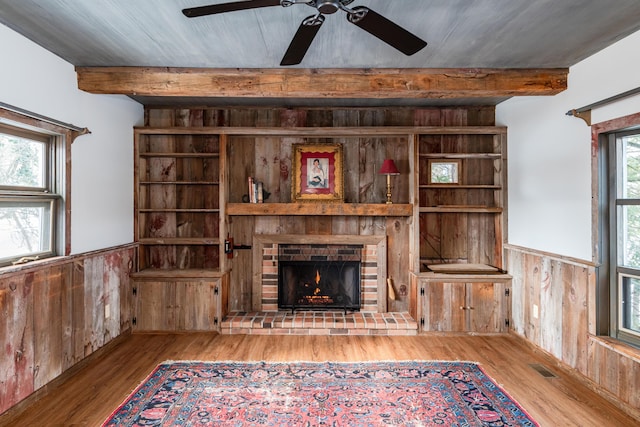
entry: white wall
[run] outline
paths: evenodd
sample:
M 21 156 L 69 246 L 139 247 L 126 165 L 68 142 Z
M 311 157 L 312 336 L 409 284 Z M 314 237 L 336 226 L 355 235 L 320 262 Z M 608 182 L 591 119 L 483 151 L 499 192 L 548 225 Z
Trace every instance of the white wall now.
M 516 245 L 586 260 L 592 259 L 591 179 L 591 130 L 583 120 L 565 115 L 569 110 L 576 109 L 627 91 L 640 87 L 640 57 L 637 53 L 640 45 L 640 31 L 570 68 L 567 90 L 553 97 L 529 97 L 513 98 L 498 105 L 496 112 L 497 123 L 508 127 L 508 205 L 508 242 Z M 640 96 L 635 96 L 592 111 L 592 124 L 635 113 L 640 112 Z
M 72 253 L 79 253 L 133 242 L 133 126 L 143 124 L 143 105 L 123 96 L 93 95 L 78 90 L 74 66 L 47 51 L 0 23 L 0 43 L 4 60 L 0 69 L 0 102 L 81 127 L 87 127 L 92 134 L 78 137 L 72 145 L 71 214 Z

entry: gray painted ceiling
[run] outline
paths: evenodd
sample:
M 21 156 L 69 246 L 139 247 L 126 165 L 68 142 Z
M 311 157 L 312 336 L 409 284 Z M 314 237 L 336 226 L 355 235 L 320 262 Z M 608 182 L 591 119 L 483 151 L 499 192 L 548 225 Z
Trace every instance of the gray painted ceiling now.
M 429 46 L 412 56 L 406 56 L 346 20 L 342 11 L 328 16 L 299 68 L 566 68 L 640 29 L 640 0 L 356 0 L 348 7 L 367 6 L 427 41 Z M 180 12 L 184 8 L 225 2 L 217 0 L 0 0 L 0 21 L 9 27 L 74 65 L 81 66 L 151 66 L 227 68 L 278 68 L 281 59 L 303 18 L 314 14 L 315 10 L 305 5 L 277 6 L 188 19 Z M 233 103 L 233 100 L 208 100 L 215 103 Z M 484 99 L 482 103 L 496 103 L 502 99 Z M 397 100 L 397 105 L 411 105 L 403 100 Z M 155 103 L 168 100 L 146 99 Z

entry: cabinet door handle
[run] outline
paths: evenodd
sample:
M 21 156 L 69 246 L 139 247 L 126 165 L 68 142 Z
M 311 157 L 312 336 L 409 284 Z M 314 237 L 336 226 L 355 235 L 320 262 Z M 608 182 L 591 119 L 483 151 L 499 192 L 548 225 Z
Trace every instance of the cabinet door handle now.
M 474 307 L 470 306 L 460 306 L 460 309 L 465 310 L 474 310 Z

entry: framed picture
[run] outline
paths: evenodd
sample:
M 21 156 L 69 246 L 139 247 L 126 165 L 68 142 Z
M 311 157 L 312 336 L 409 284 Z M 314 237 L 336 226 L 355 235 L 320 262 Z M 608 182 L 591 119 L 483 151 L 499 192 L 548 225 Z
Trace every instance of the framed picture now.
M 343 171 L 342 144 L 293 144 L 293 157 L 292 202 L 319 201 L 329 201 L 342 202 L 344 198 L 343 187 Z
M 446 184 L 459 185 L 459 179 L 461 168 L 461 164 L 460 160 L 429 160 L 429 184 Z

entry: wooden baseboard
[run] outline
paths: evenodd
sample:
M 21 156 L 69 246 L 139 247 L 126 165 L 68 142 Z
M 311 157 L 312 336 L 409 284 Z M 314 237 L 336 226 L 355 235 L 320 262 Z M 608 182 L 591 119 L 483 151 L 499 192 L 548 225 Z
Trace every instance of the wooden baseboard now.
M 85 367 L 99 358 L 104 356 L 113 350 L 131 335 L 131 329 L 127 329 L 118 336 L 106 344 L 65 371 L 45 385 L 40 388 L 16 404 L 0 415 L 0 425 L 9 425 L 17 416 L 23 412 L 24 408 L 37 402 L 50 393 L 54 392 L 58 387 Z

